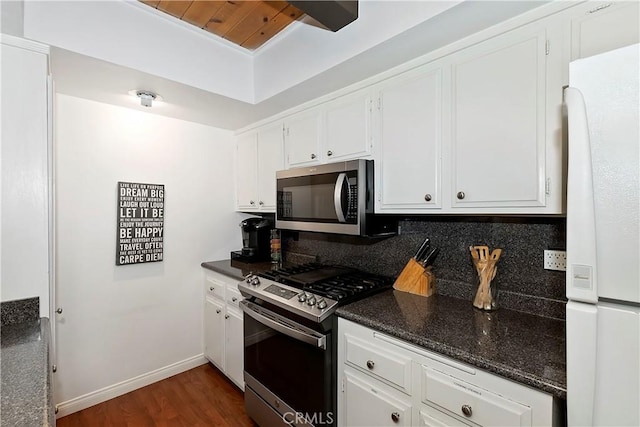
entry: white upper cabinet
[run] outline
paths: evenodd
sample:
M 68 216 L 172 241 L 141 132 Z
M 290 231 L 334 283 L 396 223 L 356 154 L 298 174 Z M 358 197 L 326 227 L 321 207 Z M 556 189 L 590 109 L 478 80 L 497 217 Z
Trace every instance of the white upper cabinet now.
M 277 124 L 259 130 L 257 143 L 258 151 L 258 182 L 257 186 L 258 190 L 258 205 L 260 209 L 275 212 L 276 204 L 276 171 L 284 169 L 283 136 L 283 128 L 281 124 Z
M 370 156 L 372 143 L 371 134 L 371 118 L 372 102 L 369 90 L 359 92 L 353 95 L 347 95 L 327 104 L 325 112 L 325 149 L 322 153 L 324 162 L 330 162 Z
M 268 125 L 255 131 L 238 136 L 237 142 L 236 194 L 237 204 L 237 210 L 248 212 L 275 212 L 276 198 L 276 183 L 275 172 L 284 168 L 282 123 Z
M 285 120 L 285 141 L 287 165 L 288 168 L 302 166 L 311 165 L 320 163 L 321 142 L 321 132 L 322 114 L 320 109 L 313 109 L 293 116 Z
M 285 148 L 288 168 L 335 162 L 357 158 L 367 158 L 371 156 L 372 143 L 371 128 L 371 118 L 372 102 L 369 89 L 344 96 L 307 111 L 295 115 L 285 120 Z
M 460 52 L 452 57 L 452 109 L 451 162 L 452 180 L 451 195 L 452 207 L 536 207 L 545 205 L 545 134 L 547 43 L 545 30 L 532 33 L 529 29 L 507 33 Z
M 418 213 L 441 208 L 441 159 L 443 124 L 443 70 L 441 60 L 420 68 L 417 72 L 411 72 L 393 79 L 383 86 L 378 93 L 377 148 L 375 169 L 376 185 L 375 210 L 382 213 Z
M 238 137 L 236 144 L 236 198 L 238 210 L 252 210 L 257 208 L 258 189 L 257 184 L 257 133 L 252 132 Z
M 571 59 L 583 58 L 625 46 L 640 42 L 640 3 L 636 1 L 626 1 L 624 2 L 588 2 L 577 7 L 571 9 L 572 18 L 571 23 Z

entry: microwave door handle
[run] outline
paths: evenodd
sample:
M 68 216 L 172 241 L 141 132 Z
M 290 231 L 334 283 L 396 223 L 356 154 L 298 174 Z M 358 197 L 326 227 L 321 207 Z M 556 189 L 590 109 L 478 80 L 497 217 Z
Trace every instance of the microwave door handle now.
M 346 222 L 346 221 L 342 205 L 342 190 L 344 183 L 347 178 L 346 173 L 340 173 L 337 178 L 334 190 L 334 205 L 336 214 L 338 221 L 342 223 Z

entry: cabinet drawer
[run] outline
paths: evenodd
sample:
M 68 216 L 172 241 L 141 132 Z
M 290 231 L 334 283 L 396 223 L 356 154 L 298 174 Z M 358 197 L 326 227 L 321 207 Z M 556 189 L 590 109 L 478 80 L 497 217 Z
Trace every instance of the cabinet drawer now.
M 221 282 L 210 276 L 205 276 L 205 283 L 206 295 L 217 299 L 224 300 L 225 296 L 225 289 L 226 285 L 222 282 Z
M 531 408 L 512 401 L 495 394 L 432 369 L 422 366 L 422 402 L 434 404 L 479 425 L 502 426 L 532 426 L 531 415 Z
M 395 387 L 407 393 L 410 393 L 411 375 L 411 359 L 378 346 L 373 346 L 350 335 L 345 335 L 346 359 L 348 363 L 365 371 L 371 375 L 386 381 Z
M 473 427 L 477 425 L 470 422 L 466 423 L 455 418 L 433 407 L 424 404 L 418 411 L 418 421 L 417 425 L 423 427 L 464 427 L 468 426 Z
M 239 301 L 243 299 L 242 295 L 241 294 L 237 289 L 237 285 L 227 285 L 226 294 L 226 301 L 229 307 L 230 306 L 235 307 L 239 307 Z
M 400 393 L 385 389 L 374 380 L 369 381 L 359 377 L 363 374 L 351 374 L 348 370 L 345 374 L 344 392 L 349 402 L 344 409 L 344 425 L 349 427 L 362 426 L 370 427 L 381 426 L 411 426 L 411 402 Z

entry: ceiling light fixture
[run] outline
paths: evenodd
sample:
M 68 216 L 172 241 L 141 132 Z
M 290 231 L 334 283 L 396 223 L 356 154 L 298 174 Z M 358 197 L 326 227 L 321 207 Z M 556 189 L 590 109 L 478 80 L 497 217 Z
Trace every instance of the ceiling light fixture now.
M 141 105 L 147 107 L 151 107 L 152 105 L 152 101 L 156 99 L 156 94 L 152 92 L 146 91 L 137 91 L 136 94 L 140 99 L 141 101 Z
M 160 95 L 151 91 L 147 90 L 132 90 L 127 93 L 132 96 L 138 97 L 142 106 L 147 107 L 152 107 L 153 101 L 161 101 L 164 99 Z

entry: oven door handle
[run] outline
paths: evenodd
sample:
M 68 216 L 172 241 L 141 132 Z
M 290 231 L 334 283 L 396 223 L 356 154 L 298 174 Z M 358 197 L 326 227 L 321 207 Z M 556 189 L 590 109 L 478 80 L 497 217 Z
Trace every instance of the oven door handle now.
M 277 331 L 295 339 L 322 349 L 326 351 L 326 336 L 314 333 L 310 330 L 307 332 L 301 329 L 308 329 L 301 326 L 294 328 L 287 324 L 282 323 L 277 320 L 278 316 L 272 313 L 273 319 L 258 312 L 252 307 L 253 304 L 243 299 L 239 304 L 244 313 L 245 313 L 257 321 Z
M 337 218 L 340 223 L 344 223 L 346 221 L 342 205 L 342 191 L 345 181 L 347 177 L 346 173 L 340 173 L 337 178 L 334 190 L 334 205 Z

